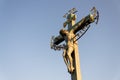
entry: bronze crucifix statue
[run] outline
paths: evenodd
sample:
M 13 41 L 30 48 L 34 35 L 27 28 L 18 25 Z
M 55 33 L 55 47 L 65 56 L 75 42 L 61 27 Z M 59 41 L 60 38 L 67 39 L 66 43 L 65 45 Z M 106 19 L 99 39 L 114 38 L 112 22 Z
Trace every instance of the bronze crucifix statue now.
M 63 23 L 63 28 L 59 31 L 60 35 L 56 37 L 52 37 L 51 44 L 51 48 L 55 50 L 61 50 L 62 48 L 63 52 L 63 58 L 68 70 L 68 71 L 71 75 L 71 79 L 74 80 L 81 80 L 80 65 L 79 57 L 78 46 L 77 40 L 81 38 L 86 32 L 89 28 L 91 23 L 96 22 L 97 25 L 97 23 L 99 18 L 99 14 L 95 7 L 94 7 L 90 10 L 90 14 L 80 20 L 79 22 L 75 23 L 76 19 L 76 15 L 74 14 L 78 11 L 74 8 L 70 10 L 69 9 L 69 13 L 67 13 L 63 16 L 68 19 Z M 66 43 L 61 45 L 61 41 L 62 42 L 65 41 L 65 42 Z M 64 27 L 68 26 L 68 28 L 67 29 Z

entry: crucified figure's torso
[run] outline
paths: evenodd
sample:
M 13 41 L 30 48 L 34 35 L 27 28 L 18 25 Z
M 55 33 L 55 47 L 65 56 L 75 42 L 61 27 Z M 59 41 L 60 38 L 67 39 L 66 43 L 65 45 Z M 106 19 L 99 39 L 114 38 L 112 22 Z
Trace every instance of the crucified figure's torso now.
M 74 50 L 74 39 L 73 39 L 75 35 L 74 34 L 72 31 L 70 32 L 66 30 L 61 30 L 60 34 L 64 37 L 66 43 L 66 47 L 63 52 L 63 58 L 67 67 L 68 71 L 68 72 L 72 73 L 74 70 L 73 61 L 72 54 Z

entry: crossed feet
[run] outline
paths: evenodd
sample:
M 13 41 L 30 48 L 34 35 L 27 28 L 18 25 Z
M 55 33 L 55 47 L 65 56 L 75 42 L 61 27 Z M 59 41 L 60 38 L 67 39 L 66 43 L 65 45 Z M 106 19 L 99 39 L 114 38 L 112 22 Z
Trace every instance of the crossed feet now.
M 70 74 L 76 69 L 74 67 L 68 67 L 68 71 Z

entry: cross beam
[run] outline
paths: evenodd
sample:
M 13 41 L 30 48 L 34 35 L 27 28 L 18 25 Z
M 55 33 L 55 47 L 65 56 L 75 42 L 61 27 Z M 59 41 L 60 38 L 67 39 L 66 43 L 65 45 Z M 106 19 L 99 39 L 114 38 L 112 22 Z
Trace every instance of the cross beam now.
M 91 14 L 87 15 L 87 16 L 83 18 L 78 22 L 74 25 L 73 24 L 69 30 L 73 30 L 74 34 L 75 34 L 82 29 L 92 23 L 98 18 L 92 14 Z M 54 43 L 52 43 L 57 45 L 60 44 L 63 40 L 64 42 L 64 38 L 60 35 L 56 37 L 55 36 Z M 98 12 L 97 10 L 97 15 L 96 13 L 94 13 L 98 16 Z

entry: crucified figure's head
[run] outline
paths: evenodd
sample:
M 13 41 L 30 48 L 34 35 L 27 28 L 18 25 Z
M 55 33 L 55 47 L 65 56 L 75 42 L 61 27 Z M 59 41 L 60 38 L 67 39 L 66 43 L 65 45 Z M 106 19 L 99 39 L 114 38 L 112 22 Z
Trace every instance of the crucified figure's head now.
M 59 33 L 61 34 L 59 35 L 65 36 L 67 36 L 65 35 L 69 32 L 67 30 L 61 29 Z

